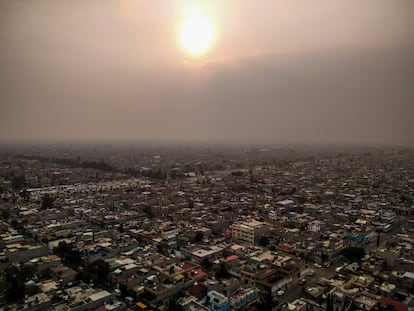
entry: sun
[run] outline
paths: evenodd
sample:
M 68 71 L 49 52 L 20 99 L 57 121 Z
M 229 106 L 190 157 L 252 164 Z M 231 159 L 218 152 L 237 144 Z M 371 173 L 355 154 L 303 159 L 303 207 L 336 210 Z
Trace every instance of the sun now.
M 188 53 L 194 56 L 197 56 L 203 54 L 208 51 L 211 47 L 213 39 L 213 28 L 211 24 L 207 18 L 199 15 L 195 15 L 190 17 L 184 21 L 181 28 L 181 32 L 180 36 L 183 49 Z

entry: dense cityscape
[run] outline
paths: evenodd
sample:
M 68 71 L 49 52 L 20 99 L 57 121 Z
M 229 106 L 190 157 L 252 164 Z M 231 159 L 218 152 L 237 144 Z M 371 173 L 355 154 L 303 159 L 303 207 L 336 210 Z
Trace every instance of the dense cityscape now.
M 0 0 L 0 311 L 414 311 L 414 0 Z
M 4 144 L 0 152 L 1 310 L 149 310 L 221 311 L 242 310 L 410 310 L 414 307 L 414 149 L 406 147 L 313 146 L 309 145 L 268 146 L 128 144 Z

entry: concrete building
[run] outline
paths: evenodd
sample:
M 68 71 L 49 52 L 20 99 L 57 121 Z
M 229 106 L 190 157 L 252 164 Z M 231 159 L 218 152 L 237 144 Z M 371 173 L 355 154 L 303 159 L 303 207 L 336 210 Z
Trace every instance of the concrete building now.
M 254 220 L 246 221 L 239 223 L 233 224 L 232 229 L 232 237 L 241 243 L 247 244 L 254 245 L 258 238 L 262 236 L 268 235 L 270 232 L 269 226 L 266 223 Z
M 211 291 L 207 293 L 207 306 L 210 311 L 228 311 L 230 308 L 230 303 L 228 298 L 222 294 L 218 292 L 214 291 Z
M 246 287 L 248 288 L 240 288 L 231 296 L 230 297 L 231 306 L 232 310 L 237 310 L 246 309 L 246 307 L 250 305 L 254 302 L 255 302 L 258 296 L 258 290 L 254 288 Z
M 10 262 L 26 262 L 34 258 L 45 256 L 49 255 L 49 251 L 47 247 L 40 244 L 32 245 L 11 244 L 6 246 L 6 255 Z

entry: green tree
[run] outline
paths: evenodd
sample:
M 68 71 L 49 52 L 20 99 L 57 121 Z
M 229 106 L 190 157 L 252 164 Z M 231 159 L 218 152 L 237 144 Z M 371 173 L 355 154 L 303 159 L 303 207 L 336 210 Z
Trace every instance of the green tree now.
M 400 201 L 401 203 L 405 203 L 409 206 L 413 204 L 413 199 L 408 195 L 403 193 L 403 194 L 400 195 Z
M 10 209 L 6 208 L 2 210 L 1 213 L 1 217 L 5 220 L 7 221 L 10 216 Z
M 31 265 L 24 264 L 20 264 L 20 266 L 11 265 L 6 268 L 5 275 L 5 279 L 8 286 L 5 293 L 6 299 L 11 302 L 19 301 L 24 297 L 25 293 L 25 282 L 29 281 L 33 276 L 35 272 L 35 267 Z
M 12 219 L 11 224 L 10 222 L 11 226 L 15 229 L 18 229 L 19 223 L 16 219 Z
M 225 264 L 223 263 L 222 262 L 219 266 L 219 267 L 216 272 L 215 277 L 218 279 L 228 278 L 229 277 L 229 273 L 227 268 Z
M 80 271 L 77 275 L 77 279 L 80 280 L 85 283 L 89 283 L 90 282 L 92 277 L 91 278 L 91 274 L 88 271 L 84 270 Z
M 90 264 L 88 267 L 88 272 L 89 272 L 93 275 L 94 275 L 97 280 L 103 283 L 107 281 L 109 276 L 110 270 L 109 264 L 105 261 L 101 259 L 98 259 Z
M 30 193 L 25 189 L 24 189 L 20 191 L 19 194 L 26 202 L 30 200 Z
M 74 249 L 72 245 L 65 242 L 66 241 L 61 241 L 58 246 L 53 250 L 55 254 L 62 258 L 63 261 L 67 264 L 73 267 L 77 267 L 82 261 L 80 252 L 76 249 Z
M 267 292 L 262 292 L 259 296 L 259 298 L 255 305 L 257 309 L 257 310 L 264 311 L 271 311 L 273 306 L 273 298 L 270 292 L 266 291 Z
M 208 270 L 212 267 L 212 263 L 206 258 L 205 258 L 201 261 L 200 265 L 207 270 Z
M 71 246 L 66 241 L 62 241 L 60 242 L 59 242 L 58 246 L 53 250 L 55 254 L 62 258 L 71 250 Z
M 327 296 L 327 300 L 326 305 L 327 303 L 326 310 L 329 311 L 334 311 L 333 304 L 333 300 L 332 295 L 330 292 Z
M 54 204 L 55 198 L 47 194 L 45 194 L 42 198 L 41 207 L 43 210 L 50 209 L 54 207 Z
M 262 246 L 266 247 L 270 242 L 268 237 L 264 236 L 263 236 L 258 239 L 258 243 L 261 247 Z
M 360 247 L 348 247 L 344 249 L 343 249 L 340 254 L 344 256 L 346 258 L 351 262 L 358 261 L 360 261 L 365 254 L 365 252 L 364 248 Z
M 166 310 L 169 311 L 182 311 L 184 310 L 180 303 L 178 301 L 179 297 L 177 296 L 173 296 L 175 297 L 170 298 L 167 303 L 167 307 Z
M 19 175 L 17 176 L 13 176 L 11 180 L 11 185 L 13 190 L 16 191 L 23 189 L 26 185 L 26 180 L 24 175 Z
M 154 216 L 153 208 L 149 205 L 145 205 L 143 208 L 143 212 L 146 214 L 149 219 L 153 218 Z
M 201 242 L 202 241 L 204 236 L 203 232 L 199 231 L 198 231 L 195 236 L 194 238 L 194 242 L 197 243 Z
M 10 224 L 11 224 L 11 226 L 15 229 L 21 234 L 23 235 L 26 234 L 26 229 L 23 223 L 18 221 L 15 219 L 13 219 Z
M 325 253 L 321 253 L 320 257 L 322 262 L 324 262 L 328 260 L 329 258 L 327 254 Z

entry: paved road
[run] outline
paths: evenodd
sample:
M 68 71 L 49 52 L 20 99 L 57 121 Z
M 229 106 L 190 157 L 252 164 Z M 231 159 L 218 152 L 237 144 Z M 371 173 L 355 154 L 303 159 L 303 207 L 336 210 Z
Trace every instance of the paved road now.
M 291 302 L 295 300 L 296 299 L 301 297 L 302 290 L 302 286 L 296 283 L 292 283 L 285 291 L 285 294 L 282 296 L 277 298 L 279 303 L 287 302 Z
M 384 248 L 386 243 L 390 240 L 397 234 L 402 232 L 403 228 L 407 229 L 407 227 L 408 217 L 399 216 L 393 225 L 390 231 L 386 233 L 380 233 L 380 244 L 378 248 L 379 249 Z M 375 236 L 375 239 L 364 247 L 366 253 L 369 254 L 370 252 L 374 252 L 377 248 L 376 243 L 377 245 L 377 239 Z
M 337 262 L 332 264 L 329 268 L 318 268 L 314 267 L 315 275 L 311 276 L 306 276 L 307 281 L 304 285 L 300 285 L 296 282 L 292 282 L 285 291 L 284 295 L 278 298 L 279 303 L 287 302 L 291 302 L 296 299 L 301 297 L 304 289 L 307 287 L 316 285 L 318 281 L 322 278 L 330 279 L 335 273 L 335 269 L 339 264 L 338 260 Z

